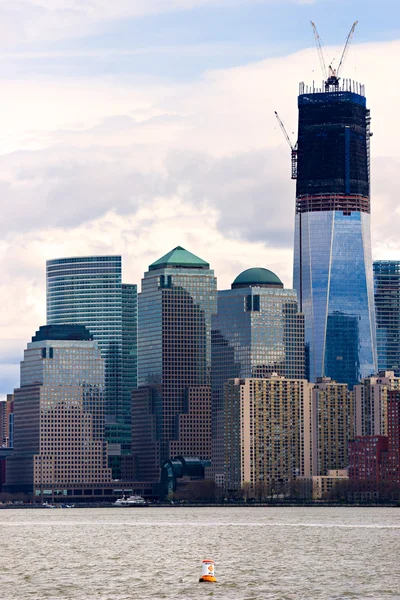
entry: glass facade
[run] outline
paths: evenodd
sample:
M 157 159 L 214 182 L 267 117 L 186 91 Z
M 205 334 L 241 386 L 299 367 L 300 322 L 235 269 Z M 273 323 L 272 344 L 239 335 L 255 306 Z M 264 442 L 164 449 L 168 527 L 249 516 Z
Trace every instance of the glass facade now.
M 137 285 L 122 284 L 120 256 L 92 256 L 47 260 L 47 323 L 52 324 L 81 324 L 86 326 L 98 343 L 105 362 L 105 424 L 106 438 L 110 445 L 111 455 L 129 454 L 131 449 L 131 394 L 137 383 Z M 114 476 L 119 477 L 118 458 L 112 458 Z
M 400 261 L 385 261 L 375 261 L 373 265 L 374 275 L 375 305 L 376 316 L 378 367 L 379 371 L 393 371 L 397 378 L 400 376 Z
M 351 388 L 362 379 L 376 371 L 375 328 L 370 231 L 370 214 L 358 212 L 347 215 L 337 211 L 296 214 L 295 238 L 294 288 L 302 290 L 302 310 L 305 315 L 305 330 L 310 380 L 315 382 L 318 377 L 327 376 L 341 383 L 347 383 Z
M 299 296 L 300 310 L 305 314 L 305 331 L 308 375 L 311 382 L 326 375 L 339 383 L 347 383 L 351 388 L 363 378 L 375 372 L 377 368 L 375 319 L 370 231 L 369 174 L 369 113 L 364 96 L 346 91 L 338 90 L 324 93 L 303 94 L 299 96 L 299 152 L 295 229 L 294 286 Z
M 208 263 L 179 247 L 150 266 L 142 281 L 142 289 L 138 299 L 138 388 L 151 388 L 152 406 L 155 416 L 155 441 L 159 442 L 161 463 L 171 457 L 171 450 L 174 446 L 174 441 L 179 440 L 179 414 L 188 413 L 188 400 L 190 390 L 201 386 L 210 386 L 211 378 L 211 316 L 216 313 L 216 279 Z M 199 421 L 196 428 L 191 432 L 193 437 L 203 433 L 204 424 Z

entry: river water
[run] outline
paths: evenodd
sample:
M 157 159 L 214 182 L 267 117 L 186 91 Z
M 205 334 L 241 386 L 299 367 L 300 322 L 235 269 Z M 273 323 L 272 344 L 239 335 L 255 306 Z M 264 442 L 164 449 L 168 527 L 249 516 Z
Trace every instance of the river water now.
M 83 600 L 227 599 L 231 600 L 400 599 L 400 508 L 298 508 L 220 507 L 214 508 L 139 508 L 28 510 L 0 510 L 0 600 L 60 599 Z M 198 584 L 203 558 L 215 560 L 217 584 Z

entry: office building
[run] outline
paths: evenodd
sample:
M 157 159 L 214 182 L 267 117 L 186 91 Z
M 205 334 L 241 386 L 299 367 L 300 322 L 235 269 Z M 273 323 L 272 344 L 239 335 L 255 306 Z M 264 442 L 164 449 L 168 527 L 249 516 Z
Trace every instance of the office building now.
M 305 313 L 305 332 L 309 378 L 313 383 L 320 377 L 327 376 L 340 383 L 347 383 L 351 390 L 361 379 L 377 372 L 376 339 L 370 227 L 370 114 L 367 108 L 363 86 L 348 80 L 340 81 L 333 75 L 321 89 L 309 88 L 301 84 L 298 100 L 299 119 L 297 167 L 294 268 L 294 287 L 298 292 L 300 312 Z
M 137 456 L 139 473 L 145 476 L 143 464 L 154 465 L 157 460 L 159 470 L 164 461 L 174 457 L 177 453 L 185 451 L 187 456 L 196 456 L 201 459 L 210 459 L 211 442 L 208 438 L 210 429 L 211 339 L 211 316 L 216 313 L 216 278 L 208 263 L 179 246 L 152 264 L 143 279 L 138 301 L 138 390 L 133 393 L 133 408 L 138 401 L 149 407 L 140 430 L 133 423 L 133 454 Z M 149 442 L 142 444 L 145 437 Z M 149 449 L 154 453 L 149 457 Z
M 76 496 L 95 496 L 94 488 L 111 483 L 111 471 L 107 466 L 107 445 L 104 441 L 104 361 L 97 343 L 87 329 L 80 325 L 52 325 L 40 327 L 25 351 L 21 367 L 20 387 L 14 391 L 14 416 L 15 420 L 14 455 L 7 460 L 7 490 L 11 492 L 22 492 L 33 494 L 34 499 L 42 500 Z
M 381 260 L 373 262 L 376 321 L 378 366 L 379 371 L 393 371 L 396 377 L 400 377 L 400 261 L 389 261 Z
M 304 380 L 289 379 L 273 374 L 269 378 L 259 379 L 239 379 L 229 380 L 225 386 L 224 416 L 225 420 L 225 485 L 228 490 L 239 490 L 246 482 L 256 494 L 257 487 L 264 486 L 266 495 L 274 493 L 285 493 L 285 485 L 298 477 L 310 477 L 313 471 L 312 458 L 311 422 L 312 384 Z
M 233 282 L 230 289 L 218 292 L 217 314 L 212 318 L 212 391 L 213 431 L 212 476 L 221 484 L 224 465 L 223 432 L 224 385 L 229 378 L 264 378 L 275 373 L 287 378 L 305 379 L 304 328 L 304 316 L 298 312 L 297 293 L 293 290 L 285 289 L 280 279 L 272 272 L 265 268 L 251 268 L 241 273 Z
M 387 405 L 388 395 L 390 391 L 400 389 L 400 378 L 396 377 L 392 371 L 383 371 L 374 376 L 363 379 L 359 385 L 354 387 L 356 419 L 356 432 L 357 436 L 387 436 Z
M 347 384 L 340 384 L 328 378 L 318 378 L 312 393 L 312 428 L 313 450 L 315 457 L 313 463 L 314 469 L 313 476 L 326 477 L 329 471 L 336 471 L 346 469 L 348 465 L 348 443 L 355 438 L 355 413 L 353 392 L 349 391 Z
M 80 324 L 86 326 L 99 345 L 105 364 L 105 435 L 109 444 L 110 462 L 115 478 L 121 478 L 120 462 L 119 455 L 131 453 L 131 394 L 137 383 L 137 286 L 122 283 L 121 256 L 91 256 L 87 257 L 61 258 L 47 261 L 47 324 Z

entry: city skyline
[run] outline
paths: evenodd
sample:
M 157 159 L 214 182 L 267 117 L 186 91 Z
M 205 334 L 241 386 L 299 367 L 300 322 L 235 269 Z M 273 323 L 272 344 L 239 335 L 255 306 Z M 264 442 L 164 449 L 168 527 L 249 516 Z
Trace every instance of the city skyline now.
M 287 176 L 291 165 L 288 151 L 272 111 L 278 109 L 290 133 L 296 129 L 296 91 L 299 80 L 322 80 L 308 20 L 315 20 L 331 57 L 339 53 L 328 44 L 342 44 L 352 20 L 360 17 L 360 23 L 343 75 L 365 82 L 369 105 L 373 113 L 372 178 L 373 223 L 374 259 L 398 259 L 395 179 L 397 160 L 394 147 L 398 90 L 389 75 L 394 71 L 398 32 L 382 19 L 382 6 L 361 12 L 361 3 L 354 3 L 347 22 L 326 1 L 308 5 L 291 4 L 293 15 L 275 3 L 219 2 L 219 9 L 198 1 L 194 10 L 179 10 L 183 3 L 175 2 L 175 13 L 143 17 L 139 25 L 146 27 L 173 19 L 178 27 L 174 46 L 167 28 L 159 39 L 171 60 L 162 77 L 154 71 L 155 37 L 148 38 L 148 48 L 122 47 L 128 36 L 117 36 L 118 27 L 139 27 L 138 19 L 128 13 L 125 23 L 116 20 L 123 2 L 116 2 L 114 15 L 102 14 L 103 20 L 86 18 L 86 29 L 73 34 L 68 28 L 52 42 L 44 33 L 40 40 L 22 39 L 12 28 L 0 47 L 3 69 L 2 155 L 6 234 L 2 243 L 2 292 L 4 315 L 0 353 L 0 397 L 15 387 L 19 363 L 27 335 L 44 321 L 44 261 L 59 256 L 107 254 L 122 254 L 125 262 L 124 279 L 137 283 L 144 266 L 178 243 L 212 262 L 222 290 L 242 270 L 257 265 L 274 270 L 291 289 L 293 187 Z M 194 66 L 179 75 L 179 46 L 185 42 L 183 23 L 198 34 L 187 52 Z M 223 34 L 217 26 L 204 35 L 213 18 L 228 17 L 231 28 Z M 266 15 L 264 32 L 255 23 Z M 128 52 L 141 57 L 141 69 Z M 282 31 L 279 39 L 271 32 L 274 28 Z

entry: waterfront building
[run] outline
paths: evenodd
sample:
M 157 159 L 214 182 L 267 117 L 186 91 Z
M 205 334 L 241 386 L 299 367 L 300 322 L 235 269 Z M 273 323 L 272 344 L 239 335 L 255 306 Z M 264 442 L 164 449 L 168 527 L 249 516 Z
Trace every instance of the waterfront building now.
M 388 447 L 382 458 L 381 473 L 381 478 L 384 483 L 400 488 L 400 390 L 390 391 L 387 404 L 387 429 Z
M 259 494 L 258 488 L 263 486 L 265 495 L 285 493 L 285 485 L 299 477 L 311 477 L 313 469 L 312 461 L 311 418 L 312 392 L 313 385 L 305 380 L 288 379 L 274 374 L 268 378 L 260 379 L 251 378 L 229 380 L 225 386 L 224 406 L 225 432 L 224 438 L 225 452 L 225 485 L 228 490 L 238 490 L 246 484 L 250 485 L 254 493 Z
M 99 345 L 105 364 L 105 436 L 109 444 L 110 462 L 115 478 L 121 479 L 121 460 L 118 456 L 131 453 L 131 392 L 137 385 L 137 285 L 122 283 L 121 256 L 91 256 L 55 259 L 47 261 L 47 324 L 80 324 L 86 326 Z
M 351 480 L 359 483 L 363 482 L 380 483 L 384 486 L 393 486 L 398 489 L 400 485 L 400 390 L 390 390 L 387 395 L 387 435 L 373 435 L 357 436 L 354 441 L 349 444 L 349 476 Z M 370 492 L 377 488 L 370 488 Z
M 353 392 L 349 391 L 347 384 L 340 384 L 328 378 L 318 378 L 312 393 L 312 430 L 313 450 L 315 457 L 313 461 L 314 470 L 313 475 L 321 477 L 327 476 L 328 471 L 333 471 L 346 469 L 348 465 L 348 443 L 355 438 L 355 416 Z
M 211 425 L 210 400 L 211 386 L 211 316 L 216 313 L 216 277 L 207 262 L 178 246 L 149 266 L 142 281 L 142 288 L 138 300 L 138 390 L 132 393 L 133 412 L 137 415 L 137 402 L 148 408 L 141 421 L 142 429 L 133 423 L 132 450 L 138 461 L 138 471 L 144 478 L 146 474 L 145 464 L 149 466 L 148 477 L 153 477 L 155 463 L 159 472 L 164 461 L 175 457 L 177 453 L 185 452 L 186 456 L 196 456 L 201 459 L 210 459 L 211 451 L 210 429 Z
M 322 476 L 314 476 L 311 478 L 312 482 L 312 500 L 318 500 L 325 499 L 329 498 L 329 495 L 335 486 L 349 479 L 347 469 L 332 469 L 327 471 L 326 475 Z
M 396 377 L 400 376 L 400 261 L 388 260 L 381 260 L 373 262 L 376 321 L 377 333 L 377 344 L 378 366 L 379 371 L 393 371 Z
M 14 416 L 13 412 L 14 406 L 14 398 L 13 394 L 7 394 L 5 401 L 0 401 L 0 447 L 12 448 L 13 446 Z
M 251 268 L 241 273 L 233 282 L 230 289 L 218 291 L 217 314 L 212 317 L 212 395 L 213 429 L 212 476 L 219 483 L 223 483 L 224 455 L 223 432 L 224 385 L 227 380 L 233 378 L 264 378 L 274 373 L 287 378 L 305 379 L 304 328 L 304 316 L 298 312 L 297 293 L 293 290 L 285 289 L 279 277 L 266 268 Z
M 356 420 L 356 432 L 357 436 L 372 436 L 387 435 L 387 403 L 389 391 L 400 389 L 400 378 L 396 377 L 393 371 L 383 371 L 374 376 L 363 379 L 359 385 L 354 387 Z
M 80 325 L 51 325 L 40 327 L 24 352 L 24 359 L 21 363 L 20 387 L 14 391 L 14 415 L 15 419 L 14 454 L 7 461 L 7 490 L 11 492 L 25 492 L 40 500 L 58 497 L 93 495 L 93 486 L 111 484 L 111 471 L 107 466 L 107 445 L 104 441 L 104 361 L 97 343 L 87 329 Z
M 339 80 L 333 75 L 320 90 L 301 85 L 298 99 L 299 119 L 298 145 L 294 155 L 297 160 L 296 211 L 295 224 L 294 285 L 299 297 L 299 310 L 305 314 L 305 333 L 310 382 L 320 377 L 327 376 L 341 383 L 347 383 L 351 390 L 361 379 L 377 372 L 376 339 L 370 228 L 370 113 L 366 106 L 364 87 L 348 80 Z

